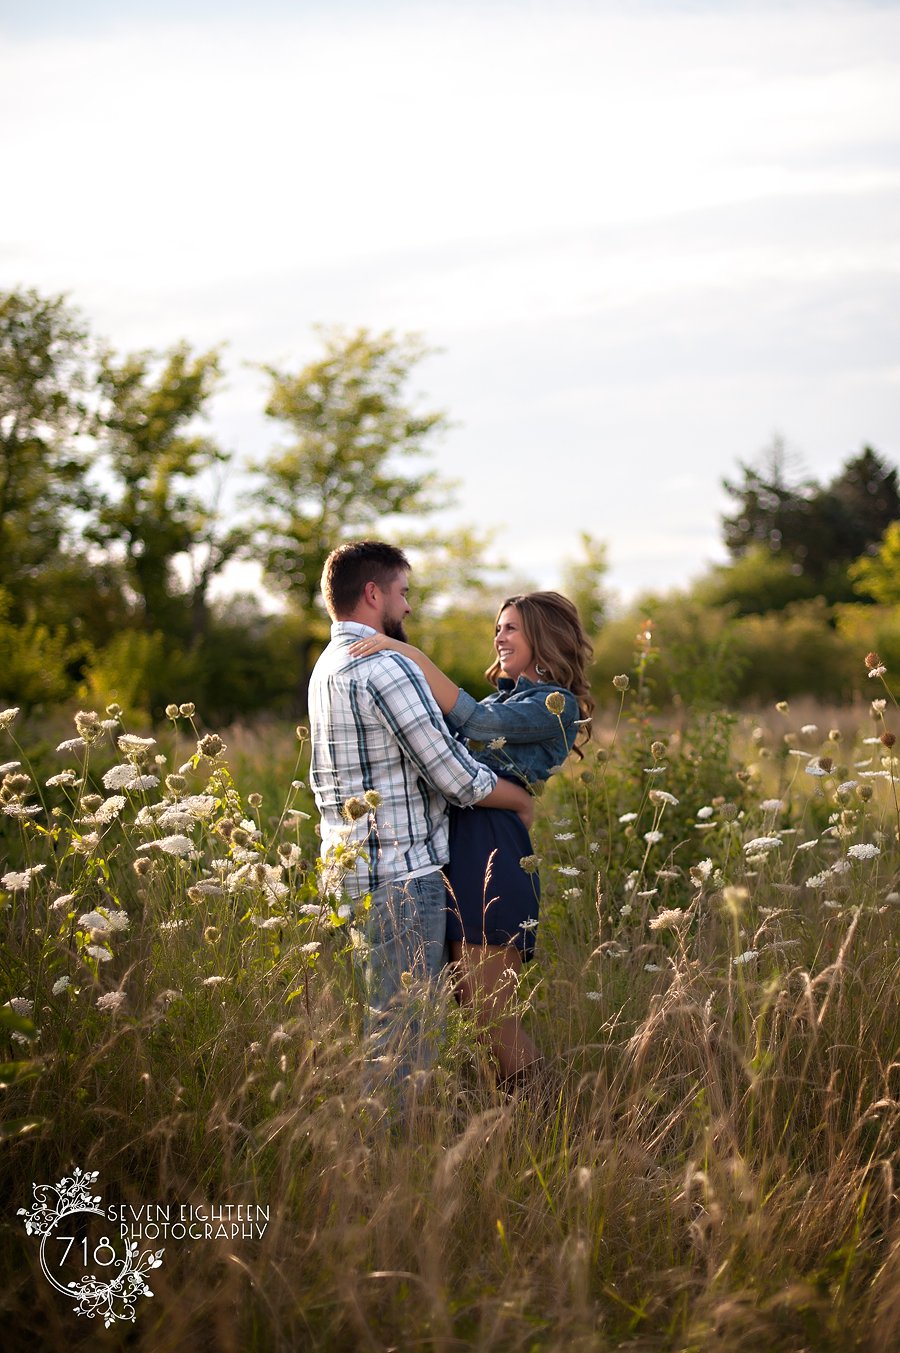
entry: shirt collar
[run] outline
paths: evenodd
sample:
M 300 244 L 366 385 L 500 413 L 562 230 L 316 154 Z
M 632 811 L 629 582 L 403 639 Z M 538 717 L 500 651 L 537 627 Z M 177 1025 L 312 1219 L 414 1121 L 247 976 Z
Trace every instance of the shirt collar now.
M 334 621 L 331 626 L 331 641 L 337 641 L 343 638 L 350 640 L 371 635 L 378 633 L 374 628 L 360 622 L 346 621 Z

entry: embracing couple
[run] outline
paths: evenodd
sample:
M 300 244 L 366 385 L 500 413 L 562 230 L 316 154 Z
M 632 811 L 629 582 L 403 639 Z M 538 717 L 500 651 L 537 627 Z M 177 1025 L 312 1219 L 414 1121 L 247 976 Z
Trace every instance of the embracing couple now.
M 497 1061 L 501 1083 L 511 1088 L 537 1066 L 540 1054 L 513 1011 L 521 964 L 533 956 L 540 886 L 529 836 L 536 790 L 586 737 L 593 703 L 585 674 L 591 650 L 574 605 L 555 591 L 512 597 L 501 605 L 495 628 L 495 659 L 486 674 L 496 691 L 479 703 L 406 641 L 410 563 L 400 549 L 378 541 L 363 541 L 340 546 L 326 560 L 321 588 L 332 623 L 331 641 L 315 666 L 308 691 L 312 741 L 311 784 L 320 813 L 323 858 L 345 861 L 343 888 L 353 899 L 372 898 L 358 933 L 367 1010 L 365 1025 L 374 1052 L 397 1059 L 391 1077 L 434 1059 L 415 1011 L 415 993 L 440 977 L 449 952 L 457 998 L 473 1008 Z

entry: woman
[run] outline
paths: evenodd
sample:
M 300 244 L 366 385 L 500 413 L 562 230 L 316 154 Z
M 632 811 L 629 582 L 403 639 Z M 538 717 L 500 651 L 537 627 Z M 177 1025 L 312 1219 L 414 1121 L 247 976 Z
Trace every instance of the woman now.
M 578 740 L 589 737 L 587 729 L 593 705 L 585 670 L 593 653 L 574 605 L 559 593 L 547 591 L 514 596 L 503 603 L 496 619 L 494 645 L 497 657 L 485 674 L 497 690 L 479 703 L 459 687 L 418 649 L 380 634 L 357 641 L 350 652 L 361 657 L 387 648 L 402 653 L 421 669 L 451 729 L 468 741 L 472 754 L 502 777 L 538 787 L 564 762 Z M 515 813 L 499 809 L 461 809 L 450 807 L 450 860 L 446 872 L 451 894 L 447 928 L 451 956 L 459 973 L 458 995 L 464 1003 L 474 1005 L 479 1023 L 488 1031 L 504 1084 L 514 1086 L 539 1060 L 540 1054 L 511 1009 L 522 964 L 533 956 L 540 887 L 537 873 L 521 865 L 533 852 L 527 830 Z

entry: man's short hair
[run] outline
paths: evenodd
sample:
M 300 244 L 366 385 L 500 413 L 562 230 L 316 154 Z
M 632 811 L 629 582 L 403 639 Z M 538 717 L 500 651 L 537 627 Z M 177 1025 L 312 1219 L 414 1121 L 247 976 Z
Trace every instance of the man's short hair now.
M 362 596 L 367 583 L 372 581 L 385 591 L 399 572 L 410 568 L 409 562 L 402 550 L 384 542 L 366 540 L 342 545 L 333 550 L 325 562 L 321 583 L 321 590 L 329 613 L 334 619 L 349 615 L 355 609 Z

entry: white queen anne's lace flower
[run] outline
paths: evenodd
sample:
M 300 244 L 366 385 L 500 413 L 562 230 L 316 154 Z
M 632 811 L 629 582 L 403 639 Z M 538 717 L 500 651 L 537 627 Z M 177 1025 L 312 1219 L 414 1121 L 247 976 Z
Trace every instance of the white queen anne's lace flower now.
M 750 949 L 732 958 L 732 966 L 742 966 L 748 964 L 758 956 L 758 950 L 754 949 Z
M 98 1009 L 115 1013 L 120 1010 L 126 998 L 124 991 L 119 990 L 106 993 L 97 998 L 96 1005 Z
M 11 871 L 0 877 L 0 885 L 9 891 L 25 891 L 29 886 L 32 879 L 47 867 L 42 863 L 20 871 Z
M 154 841 L 142 845 L 137 848 L 141 851 L 157 849 L 166 854 L 182 858 L 195 857 L 195 853 L 193 843 L 188 837 L 176 834 L 160 838 Z
M 746 854 L 764 852 L 781 847 L 783 843 L 779 837 L 770 837 L 757 837 L 744 844 L 743 848 Z
M 847 853 L 849 857 L 859 860 L 865 860 L 872 859 L 880 855 L 881 852 L 879 847 L 870 843 L 860 843 L 849 847 Z

